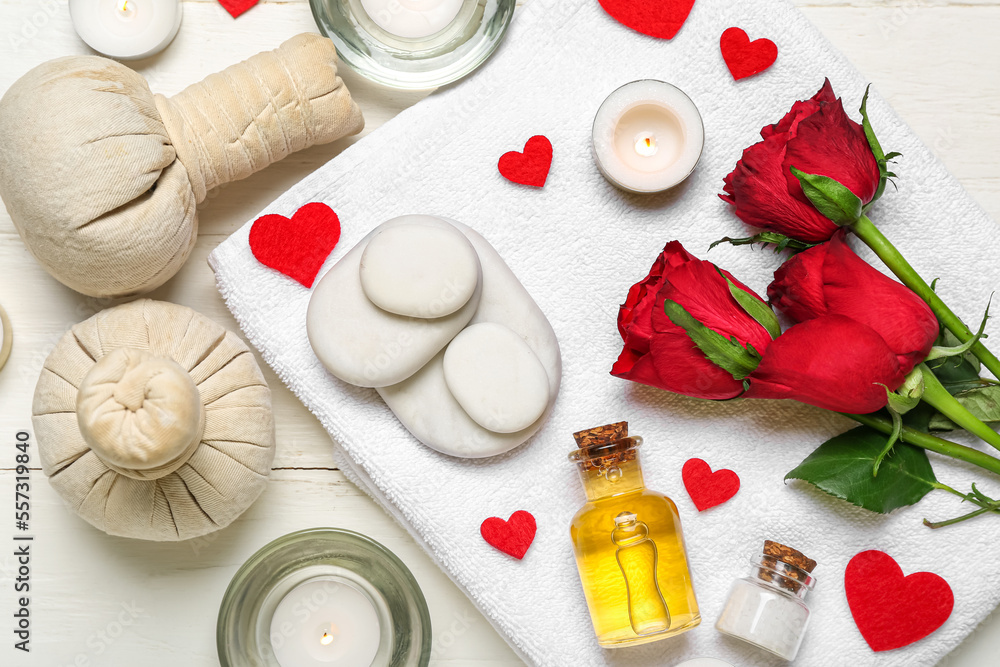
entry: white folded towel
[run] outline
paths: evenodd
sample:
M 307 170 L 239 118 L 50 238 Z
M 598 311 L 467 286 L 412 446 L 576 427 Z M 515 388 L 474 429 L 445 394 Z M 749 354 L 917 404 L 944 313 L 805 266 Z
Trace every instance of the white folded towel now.
M 397 214 L 430 213 L 462 220 L 491 241 L 548 316 L 562 345 L 564 381 L 554 414 L 535 438 L 507 455 L 485 460 L 453 459 L 422 446 L 401 426 L 374 391 L 345 385 L 328 374 L 311 351 L 304 326 L 310 290 L 255 261 L 248 247 L 249 222 L 211 254 L 220 290 L 250 342 L 333 436 L 337 459 L 345 471 L 406 527 L 530 665 L 669 665 L 704 654 L 746 667 L 785 664 L 745 644 L 725 638 L 713 628 L 733 578 L 745 576 L 765 537 L 791 545 L 819 561 L 812 622 L 796 664 L 811 667 L 932 666 L 1000 602 L 1000 588 L 989 583 L 988 573 L 1000 571 L 1000 518 L 986 517 L 935 532 L 921 526 L 922 517 L 945 518 L 965 511 L 953 497 L 937 491 L 915 507 L 885 517 L 854 508 L 801 483 L 785 484 L 782 477 L 824 440 L 851 425 L 840 417 L 791 402 L 701 402 L 625 382 L 607 373 L 622 347 L 616 328 L 617 309 L 631 284 L 642 278 L 667 240 L 681 239 L 690 251 L 717 262 L 762 293 L 781 257 L 731 246 L 706 252 L 711 240 L 750 233 L 717 196 L 726 175 L 763 125 L 777 121 L 794 101 L 812 96 L 828 75 L 851 111 L 859 103 L 866 82 L 799 12 L 782 0 L 697 0 L 687 24 L 671 42 L 647 38 L 616 23 L 592 0 L 532 0 L 517 18 L 503 47 L 480 72 L 410 108 L 294 187 L 266 211 L 289 215 L 306 202 L 323 201 L 338 211 L 344 236 L 324 268 L 328 268 L 372 228 Z M 566 453 L 573 448 L 572 431 L 626 419 L 633 433 L 644 436 L 643 456 L 647 485 L 675 498 L 682 516 L 703 624 L 678 638 L 633 649 L 601 650 L 596 643 L 573 559 L 568 524 L 585 497 Z M 878 223 L 927 278 L 942 276 L 939 291 L 965 319 L 977 322 L 990 292 L 1000 286 L 1000 237 L 994 224 L 876 93 L 870 103 L 872 119 L 886 150 L 901 150 L 899 193 L 890 188 L 872 214 Z M 606 183 L 594 165 L 589 144 L 592 121 L 600 103 L 615 87 L 640 78 L 664 79 L 684 89 L 701 108 L 707 133 L 705 152 L 695 174 L 673 193 L 650 196 L 628 196 Z M 951 619 L 933 635 L 904 649 L 874 654 L 852 622 L 843 588 L 844 567 L 855 553 L 874 548 L 885 550 L 908 572 L 927 570 L 945 577 L 957 599 Z M 779 44 L 778 63 L 759 76 L 734 83 L 719 54 L 719 36 L 731 25 Z M 743 489 L 728 503 L 699 514 L 682 488 L 681 467 L 692 456 L 739 473 Z M 551 173 L 543 190 L 514 185 L 498 175 L 497 158 L 535 134 L 545 134 L 555 147 Z M 483 518 L 532 511 L 539 525 L 536 540 L 521 562 L 487 546 L 478 533 Z M 963 490 L 983 473 L 933 457 L 939 479 Z

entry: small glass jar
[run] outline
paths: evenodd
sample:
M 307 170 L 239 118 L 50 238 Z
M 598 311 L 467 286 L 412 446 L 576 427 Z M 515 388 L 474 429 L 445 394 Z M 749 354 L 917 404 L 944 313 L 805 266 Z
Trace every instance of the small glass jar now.
M 802 642 L 811 612 L 804 601 L 807 594 L 815 585 L 815 579 L 810 572 L 795 565 L 785 562 L 765 553 L 754 562 L 750 575 L 734 582 L 725 607 L 716 624 L 716 629 L 722 633 L 742 640 L 789 661 L 794 659 Z
M 643 644 L 677 635 L 693 628 L 701 622 L 688 564 L 679 516 L 672 500 L 661 494 L 645 488 L 637 450 L 643 439 L 628 436 L 625 422 L 575 434 L 580 448 L 570 454 L 569 459 L 577 463 L 587 499 L 572 521 L 571 532 L 579 572 L 598 642 L 602 647 L 613 648 Z

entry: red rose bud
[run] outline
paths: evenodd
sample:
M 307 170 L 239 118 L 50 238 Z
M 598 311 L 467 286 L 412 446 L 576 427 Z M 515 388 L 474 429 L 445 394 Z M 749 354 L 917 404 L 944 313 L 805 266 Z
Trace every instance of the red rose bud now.
M 903 384 L 905 378 L 895 354 L 875 329 L 842 315 L 826 315 L 793 326 L 772 342 L 757 369 L 749 377 L 750 389 L 743 395 L 748 398 L 775 399 L 791 399 L 834 411 L 861 414 L 877 411 L 886 405 L 888 398 L 886 389 L 895 390 Z
M 611 371 L 612 375 L 676 393 L 707 399 L 727 399 L 740 395 L 744 389 L 742 381 L 708 359 L 684 328 L 671 321 L 664 311 L 664 302 L 668 299 L 681 305 L 690 316 L 712 331 L 735 339 L 743 347 L 751 346 L 762 355 L 771 341 L 768 331 L 744 310 L 732 295 L 727 278 L 739 289 L 748 293 L 763 305 L 763 300 L 727 272 L 719 270 L 714 264 L 698 259 L 687 252 L 678 241 L 667 243 L 646 278 L 630 288 L 625 304 L 619 309 L 618 328 L 625 346 Z
M 939 323 L 928 305 L 908 288 L 882 274 L 855 254 L 846 242 L 845 231 L 833 235 L 830 242 L 807 250 L 791 258 L 775 272 L 775 279 L 768 288 L 768 296 L 772 304 L 796 323 L 827 315 L 843 315 L 866 325 L 879 334 L 896 356 L 902 372 L 906 374 L 926 358 L 939 333 Z
M 830 83 L 827 79 L 820 91 L 810 100 L 796 102 L 782 120 L 761 130 L 762 141 L 746 149 L 736 167 L 725 179 L 723 199 L 734 206 L 736 215 L 744 222 L 806 242 L 821 242 L 829 239 L 838 227 L 816 209 L 805 195 L 797 178 L 791 173 L 791 166 L 805 173 L 833 178 L 850 190 L 866 204 L 875 197 L 881 178 L 878 162 L 873 154 L 861 125 L 851 120 L 844 111 L 841 100 L 835 97 Z

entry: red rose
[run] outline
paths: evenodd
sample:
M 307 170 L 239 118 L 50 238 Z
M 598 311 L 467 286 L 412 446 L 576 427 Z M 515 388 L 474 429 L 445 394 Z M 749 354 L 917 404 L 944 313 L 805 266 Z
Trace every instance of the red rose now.
M 792 399 L 830 410 L 864 415 L 879 410 L 887 404 L 887 389 L 895 390 L 904 382 L 904 376 L 896 355 L 873 328 L 842 315 L 825 315 L 793 326 L 772 342 L 757 369 L 749 375 L 750 389 L 743 395 L 748 398 L 775 399 Z
M 791 258 L 775 272 L 775 279 L 768 288 L 768 295 L 772 304 L 797 323 L 826 315 L 843 315 L 869 326 L 877 332 L 896 355 L 903 373 L 907 373 L 926 358 L 939 333 L 939 323 L 929 306 L 908 288 L 882 274 L 856 255 L 845 241 L 845 231 L 836 233 L 829 243 L 814 247 Z
M 820 91 L 810 100 L 797 102 L 781 121 L 761 129 L 762 141 L 746 149 L 736 167 L 725 179 L 723 199 L 734 206 L 736 215 L 746 223 L 808 242 L 823 242 L 831 237 L 838 227 L 818 211 L 806 197 L 797 178 L 791 173 L 790 166 L 806 173 L 830 177 L 848 188 L 866 204 L 875 196 L 880 180 L 878 163 L 869 146 L 862 127 L 847 116 L 840 99 L 835 97 L 831 84 L 827 79 Z
M 744 391 L 743 383 L 705 357 L 681 326 L 674 324 L 664 312 L 664 300 L 669 299 L 678 303 L 693 317 L 712 330 L 737 340 L 744 346 L 750 345 L 762 355 L 772 340 L 764 327 L 747 314 L 731 294 L 726 278 L 755 297 L 760 298 L 727 272 L 722 272 L 712 263 L 698 259 L 687 252 L 678 241 L 668 243 L 645 279 L 633 286 L 620 310 L 617 326 L 625 345 L 611 372 L 615 376 L 678 393 L 701 398 L 726 399 L 740 395 Z

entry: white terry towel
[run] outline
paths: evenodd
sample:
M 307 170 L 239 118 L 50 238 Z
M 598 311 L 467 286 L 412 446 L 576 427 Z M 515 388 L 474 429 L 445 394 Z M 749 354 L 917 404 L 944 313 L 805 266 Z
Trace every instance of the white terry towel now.
M 762 293 L 782 258 L 768 253 L 724 246 L 707 253 L 710 241 L 749 231 L 716 196 L 744 148 L 757 140 L 761 126 L 777 121 L 795 101 L 813 95 L 828 75 L 850 111 L 858 105 L 866 82 L 793 7 L 780 0 L 698 0 L 684 28 L 671 42 L 644 37 L 614 22 L 594 0 L 532 0 L 515 21 L 504 46 L 480 72 L 414 106 L 295 186 L 265 211 L 289 215 L 306 202 L 325 201 L 339 213 L 344 236 L 324 268 L 328 268 L 372 228 L 395 215 L 435 213 L 468 223 L 491 241 L 550 319 L 561 343 L 564 366 L 562 391 L 550 420 L 530 442 L 507 455 L 485 460 L 462 460 L 435 453 L 412 438 L 373 391 L 348 386 L 329 375 L 315 357 L 306 338 L 305 317 L 310 290 L 256 262 L 248 247 L 249 222 L 211 254 L 221 292 L 251 343 L 330 432 L 342 468 L 406 527 L 530 665 L 672 665 L 696 655 L 715 656 L 744 667 L 785 664 L 713 629 L 732 580 L 748 574 L 748 561 L 768 538 L 794 546 L 818 561 L 812 623 L 796 664 L 811 667 L 932 666 L 1000 602 L 1000 588 L 987 584 L 987 573 L 1000 571 L 1000 520 L 988 516 L 936 532 L 922 527 L 921 518 L 948 518 L 966 510 L 942 491 L 888 517 L 867 513 L 800 483 L 783 484 L 783 476 L 822 442 L 852 424 L 835 415 L 790 402 L 703 402 L 624 382 L 607 374 L 622 345 L 616 330 L 617 307 L 632 283 L 642 278 L 667 240 L 681 239 L 692 252 L 711 259 Z M 584 499 L 574 466 L 565 459 L 575 430 L 628 419 L 632 433 L 644 436 L 643 456 L 647 485 L 678 501 L 704 623 L 684 636 L 634 649 L 601 650 L 596 643 L 572 555 L 568 523 Z M 898 194 L 891 188 L 874 211 L 874 218 L 926 277 L 943 277 L 938 289 L 966 320 L 977 322 L 991 290 L 1000 287 L 1000 239 L 995 225 L 876 93 L 869 106 L 884 149 L 902 151 Z M 685 90 L 701 108 L 708 136 L 700 167 L 682 187 L 661 196 L 630 196 L 607 184 L 593 165 L 590 130 L 599 103 L 618 86 L 641 77 L 665 79 Z M 867 647 L 851 619 L 843 588 L 844 569 L 852 555 L 872 547 L 890 552 L 906 572 L 932 571 L 947 579 L 957 599 L 951 619 L 931 637 L 903 649 L 876 654 Z M 719 36 L 730 25 L 778 42 L 779 61 L 760 76 L 734 83 L 719 54 Z M 740 474 L 743 489 L 728 503 L 699 514 L 682 488 L 681 466 L 695 455 Z M 549 181 L 542 190 L 513 185 L 497 174 L 497 159 L 535 134 L 548 135 L 555 149 Z M 523 508 L 537 517 L 538 536 L 522 562 L 485 545 L 478 527 L 487 516 L 506 517 Z M 933 457 L 939 479 L 961 490 L 985 474 Z

